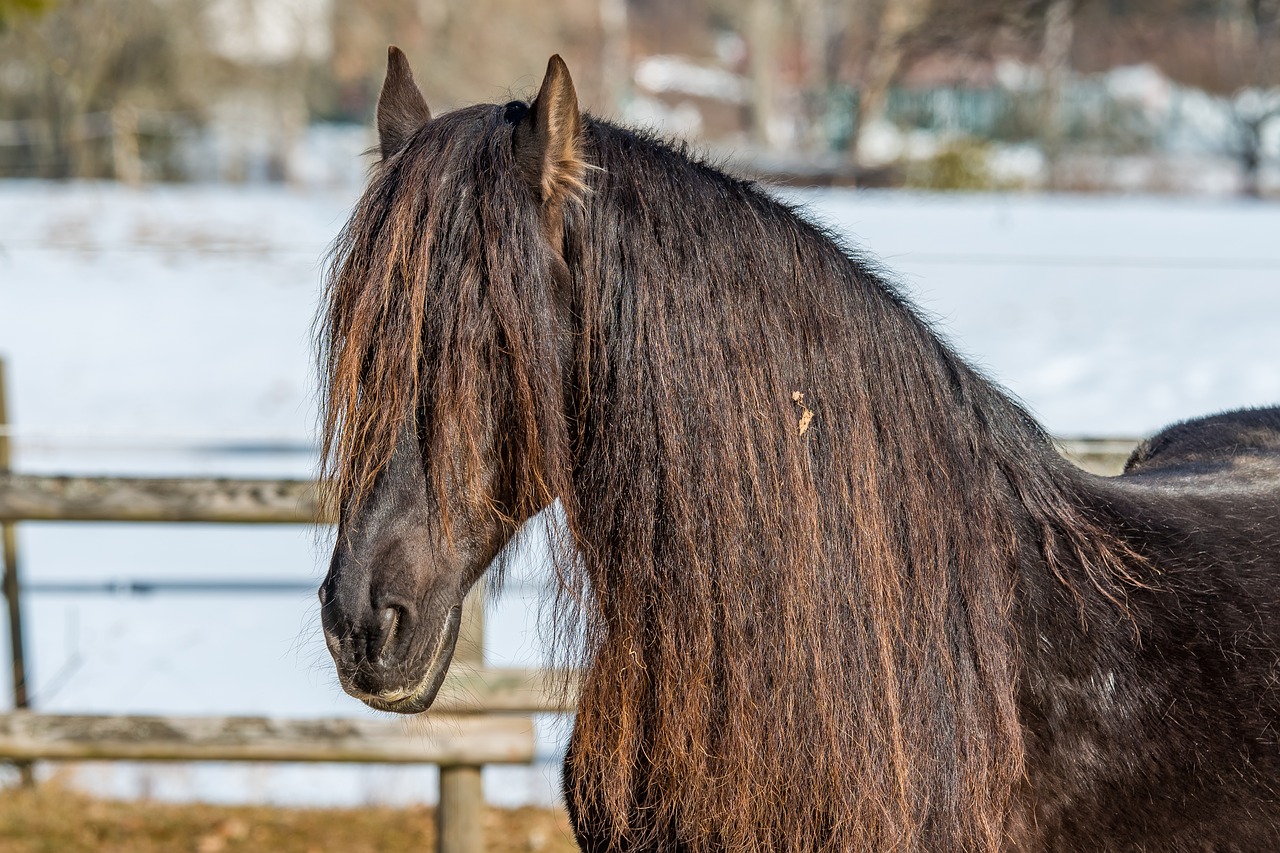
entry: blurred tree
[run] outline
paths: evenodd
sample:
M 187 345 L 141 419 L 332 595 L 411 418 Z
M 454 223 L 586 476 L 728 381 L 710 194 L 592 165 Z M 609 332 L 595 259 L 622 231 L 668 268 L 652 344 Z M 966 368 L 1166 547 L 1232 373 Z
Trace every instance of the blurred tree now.
M 631 28 L 631 8 L 620 22 L 617 8 L 602 0 L 562 0 L 553 4 L 514 4 L 507 0 L 365 0 L 331 3 L 332 58 L 330 62 L 336 117 L 364 122 L 370 117 L 384 71 L 387 44 L 398 44 L 409 57 L 417 80 L 434 111 L 472 102 L 499 102 L 535 92 L 550 55 L 560 53 L 570 68 L 579 97 L 587 108 L 608 114 L 617 108 L 606 89 L 617 84 L 616 77 L 630 78 L 632 45 L 622 37 L 622 28 Z M 625 54 L 625 68 L 620 68 L 619 50 Z
M 54 0 L 0 0 L 0 31 L 6 30 L 12 21 L 21 15 L 36 15 L 46 10 L 53 4 Z
M 1227 145 L 1227 153 L 1235 156 L 1241 168 L 1242 178 L 1241 193 L 1247 196 L 1257 198 L 1262 196 L 1262 169 L 1264 158 L 1264 132 L 1272 122 L 1280 121 L 1280 96 L 1273 93 L 1268 98 L 1258 91 L 1248 91 L 1233 100 L 1232 115 L 1236 132 L 1236 139 Z
M 875 41 L 862 68 L 855 67 L 847 78 L 860 93 L 859 126 L 863 132 L 883 107 L 884 92 L 918 66 L 945 67 L 939 57 L 973 57 L 992 66 L 997 59 L 1013 59 L 1036 67 L 1040 102 L 1035 121 L 1049 167 L 1051 185 L 1055 180 L 1056 164 L 1067 143 L 1062 102 L 1070 75 L 1096 73 L 1127 65 L 1150 63 L 1174 81 L 1229 98 L 1235 126 L 1234 135 L 1221 141 L 1221 150 L 1239 161 L 1246 192 L 1258 193 L 1265 129 L 1280 117 L 1274 113 L 1272 97 L 1253 92 L 1280 88 L 1280 0 L 963 0 L 882 0 Z
M 1013 120 L 1022 134 L 1038 133 L 1050 158 L 1071 140 L 1057 104 L 1074 75 L 1148 61 L 1179 82 L 1232 98 L 1239 131 L 1230 151 L 1247 175 L 1260 175 L 1263 131 L 1274 118 L 1244 95 L 1252 89 L 1280 86 L 1280 0 L 563 0 L 555 4 L 519 4 L 497 0 L 0 0 L 0 52 L 6 72 L 0 79 L 0 171 L 51 176 L 157 174 L 161 121 L 186 121 L 193 127 L 216 114 L 223 129 L 230 107 L 246 107 L 258 123 L 280 125 L 271 144 L 282 152 L 310 118 L 368 121 L 382 76 L 386 44 L 397 43 L 410 55 L 420 84 L 437 111 L 472 101 L 500 101 L 532 93 L 550 53 L 564 54 L 584 104 L 602 115 L 617 115 L 632 98 L 633 71 L 640 58 L 672 53 L 743 76 L 748 100 L 703 98 L 696 108 L 721 140 L 749 134 L 763 146 L 785 153 L 818 152 L 847 140 L 855 125 L 863 132 L 885 113 L 893 86 L 994 87 L 997 61 L 1011 59 L 1027 65 L 1030 94 Z M 257 29 L 292 33 L 276 55 L 242 36 Z M 286 18 L 304 7 L 321 11 L 315 39 L 297 35 L 315 23 Z M 672 92 L 666 107 L 686 107 L 681 99 L 703 97 Z
M 626 0 L 598 0 L 599 16 L 601 28 L 601 63 L 600 86 L 604 102 L 609 106 L 612 113 L 618 112 L 629 99 L 632 81 L 632 58 L 630 54 L 629 18 Z
M 867 131 L 883 118 L 890 86 L 897 76 L 903 58 L 905 43 L 910 34 L 928 19 L 931 0 L 885 0 L 880 16 L 875 44 L 869 59 L 858 103 L 854 140 L 851 149 L 855 162 L 864 166 L 882 165 L 868 162 Z
M 839 82 L 843 55 L 848 48 L 849 32 L 865 12 L 866 0 L 796 0 L 799 25 L 801 78 L 800 83 L 804 93 L 805 115 L 808 147 L 816 154 L 829 149 L 833 137 L 830 114 L 835 105 L 836 87 Z
M 1040 59 L 1043 81 L 1040 140 L 1046 166 L 1046 184 L 1051 189 L 1058 189 L 1060 182 L 1060 162 L 1064 131 L 1064 118 L 1062 114 L 1062 102 L 1067 75 L 1070 67 L 1070 54 L 1074 33 L 1074 0 L 1052 0 L 1047 10 Z
M 749 45 L 752 118 L 752 131 L 756 143 L 766 150 L 775 150 L 783 147 L 784 143 L 781 121 L 779 114 L 780 62 L 779 52 L 781 47 L 784 0 L 752 0 L 747 22 L 747 41 Z
M 121 160 L 112 149 L 115 130 L 128 127 L 114 111 L 120 107 L 177 113 L 195 114 L 213 82 L 208 72 L 198 0 L 59 0 L 40 16 L 12 17 L 9 29 L 0 36 L 0 55 L 22 72 L 0 78 L 0 116 L 23 130 L 19 143 L 0 148 L 0 161 L 12 173 L 54 178 L 110 176 Z M 163 145 L 159 137 L 150 141 Z

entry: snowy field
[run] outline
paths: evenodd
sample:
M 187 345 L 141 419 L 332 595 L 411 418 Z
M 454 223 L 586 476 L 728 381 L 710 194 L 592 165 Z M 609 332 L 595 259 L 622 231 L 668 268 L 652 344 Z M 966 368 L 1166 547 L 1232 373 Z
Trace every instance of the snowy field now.
M 148 188 L 0 183 L 0 354 L 7 358 L 18 470 L 75 473 L 307 475 L 314 418 L 310 341 L 326 247 L 345 219 L 353 194 L 214 187 Z M 958 348 L 1021 399 L 1059 435 L 1141 435 L 1177 419 L 1232 407 L 1280 402 L 1280 206 L 1171 198 L 1047 198 L 1012 196 L 932 196 L 806 190 L 788 195 L 884 265 Z M 46 711 L 350 715 L 371 714 L 339 691 L 318 631 L 316 606 L 309 590 L 261 595 L 110 595 L 40 591 L 40 584 L 145 579 L 266 579 L 318 583 L 326 551 L 316 532 L 299 528 L 28 524 L 19 529 L 25 579 L 36 589 L 26 597 L 34 701 Z M 323 803 L 401 802 L 433 799 L 436 775 L 431 768 L 169 767 L 117 764 L 83 768 L 79 781 L 103 792 L 173 798 Z M 541 664 L 531 590 L 519 584 L 491 606 L 487 661 L 490 665 Z M 487 771 L 486 789 L 494 802 L 545 802 L 557 772 L 547 767 Z M 565 726 L 543 719 L 538 727 L 546 756 L 553 756 Z

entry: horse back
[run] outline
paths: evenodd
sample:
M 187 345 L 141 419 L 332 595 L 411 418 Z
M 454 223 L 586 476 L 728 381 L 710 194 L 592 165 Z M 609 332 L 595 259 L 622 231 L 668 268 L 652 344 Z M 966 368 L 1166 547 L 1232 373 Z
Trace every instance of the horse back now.
M 1039 816 L 1049 849 L 1104 849 L 1103 838 L 1116 849 L 1221 850 L 1280 849 L 1280 801 L 1275 780 L 1280 777 L 1280 507 L 1280 407 L 1224 413 L 1173 425 L 1137 446 L 1120 477 L 1096 479 L 1099 512 L 1110 515 L 1131 545 L 1150 561 L 1146 584 L 1129 592 L 1127 615 L 1110 631 L 1094 623 L 1076 651 L 1083 695 L 1098 694 L 1056 723 L 1050 710 L 1063 702 L 1061 695 L 1039 703 L 1037 730 L 1057 733 L 1042 744 L 1042 801 L 1061 804 L 1060 814 L 1041 806 Z M 1104 769 L 1083 767 L 1087 749 L 1061 747 L 1076 742 L 1105 744 L 1096 751 L 1112 758 Z M 1045 669 L 1061 668 L 1059 683 L 1071 683 L 1066 647 L 1059 643 Z M 1128 620 L 1141 640 L 1133 643 L 1125 634 Z
M 1159 573 L 1153 580 L 1154 587 L 1172 585 L 1183 601 L 1197 600 L 1203 615 L 1230 605 L 1275 616 L 1254 627 L 1254 634 L 1268 635 L 1267 653 L 1280 654 L 1280 406 L 1228 412 L 1175 424 L 1138 445 L 1119 476 L 1104 491 L 1122 517 L 1122 527 L 1135 534 L 1133 545 L 1151 557 Z
M 1250 475 L 1263 487 L 1280 479 L 1280 407 L 1237 410 L 1182 422 L 1169 427 L 1138 445 L 1125 463 L 1124 475 L 1153 474 L 1217 477 L 1228 474 L 1234 479 Z
M 1175 424 L 1141 443 L 1127 460 L 1123 473 L 1101 489 L 1130 530 L 1147 531 L 1138 535 L 1138 544 L 1154 550 L 1153 557 L 1166 567 L 1209 570 L 1228 586 L 1241 585 L 1251 594 L 1280 606 L 1280 407 L 1237 410 Z

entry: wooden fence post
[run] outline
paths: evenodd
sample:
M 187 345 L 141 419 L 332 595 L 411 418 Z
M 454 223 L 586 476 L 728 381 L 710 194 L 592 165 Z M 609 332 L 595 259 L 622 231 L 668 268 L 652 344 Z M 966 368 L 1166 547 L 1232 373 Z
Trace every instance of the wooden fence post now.
M 441 766 L 437 812 L 437 853 L 482 853 L 484 846 L 483 822 L 485 809 L 482 782 L 482 769 L 479 765 Z M 484 665 L 484 619 L 485 585 L 482 579 L 473 588 L 465 600 L 459 638 L 455 650 L 454 663 L 481 669 Z
M 21 612 L 16 535 L 16 526 L 12 523 L 1 523 L 0 528 L 0 562 L 3 566 L 3 592 L 7 605 L 11 659 L 13 709 L 25 709 L 30 706 L 26 682 L 26 672 Z M 10 437 L 7 431 L 9 424 L 7 405 L 6 368 L 4 360 L 0 357 L 0 473 L 8 473 L 11 465 Z M 15 762 L 22 784 L 30 788 L 34 783 L 33 768 L 31 762 Z

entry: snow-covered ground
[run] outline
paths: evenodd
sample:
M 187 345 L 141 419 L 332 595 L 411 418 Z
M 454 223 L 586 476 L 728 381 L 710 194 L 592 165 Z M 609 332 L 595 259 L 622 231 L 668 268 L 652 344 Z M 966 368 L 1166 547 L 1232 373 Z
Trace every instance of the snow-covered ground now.
M 0 184 L 0 352 L 8 362 L 11 413 L 17 424 L 16 466 L 25 471 L 306 475 L 314 467 L 308 448 L 314 419 L 310 342 L 326 247 L 344 220 L 354 195 L 256 188 L 160 187 L 134 192 L 111 185 Z M 1205 411 L 1280 402 L 1280 205 L 1164 198 L 947 196 L 805 191 L 788 194 L 878 260 L 933 317 L 951 341 L 1025 402 L 1059 435 L 1136 435 Z M 35 703 L 48 711 L 355 715 L 369 713 L 338 690 L 317 629 L 314 597 L 303 590 L 258 596 L 161 594 L 141 596 L 32 592 L 26 600 Z M 31 583 L 147 578 L 270 578 L 315 583 L 324 571 L 324 544 L 313 531 L 294 528 L 28 524 L 19 529 L 25 579 Z M 328 803 L 412 801 L 434 797 L 435 775 L 431 768 L 166 767 L 120 764 L 86 767 L 77 779 L 102 791 L 176 798 Z M 517 585 L 491 606 L 487 655 L 491 665 L 542 663 L 531 590 Z M 553 794 L 555 769 L 487 770 L 487 793 L 496 802 L 544 801 Z M 564 724 L 541 719 L 537 727 L 547 756 L 554 755 Z

